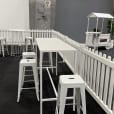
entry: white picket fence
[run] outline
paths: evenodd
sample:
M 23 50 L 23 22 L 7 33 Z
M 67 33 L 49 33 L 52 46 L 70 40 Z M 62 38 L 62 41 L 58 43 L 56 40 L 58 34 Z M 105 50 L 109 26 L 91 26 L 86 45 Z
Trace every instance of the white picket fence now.
M 52 30 L 0 30 L 0 36 L 2 36 L 6 37 L 8 45 L 9 45 L 13 48 L 14 45 L 18 45 L 20 50 L 20 47 L 21 49 L 24 44 L 25 46 L 25 37 L 27 36 L 31 36 L 35 39 L 36 38 L 58 38 L 69 44 L 74 47 L 75 47 L 77 53 L 76 60 L 77 60 L 76 65 L 76 70 L 79 75 L 84 79 L 86 85 L 86 89 L 102 108 L 107 114 L 114 114 L 114 77 L 113 79 L 114 71 L 114 59 L 109 56 L 107 58 L 106 54 L 103 54 L 100 52 L 87 48 L 86 49 L 84 45 L 79 43 L 64 35 L 59 32 Z M 72 71 L 74 72 L 74 56 L 72 52 L 60 52 L 60 55 L 65 58 L 64 59 L 67 64 Z M 14 51 L 14 49 L 12 50 L 12 54 L 21 54 L 22 51 L 18 51 L 17 47 Z
M 12 45 L 23 45 L 25 42 L 25 38 L 26 36 L 30 36 L 34 38 L 40 37 L 41 38 L 48 38 L 52 37 L 52 30 L 21 30 L 13 29 L 11 30 L 0 30 L 0 37 L 5 37 L 7 41 L 7 44 Z
M 30 36 L 31 38 L 32 36 L 34 41 L 36 37 L 37 38 L 51 38 L 52 36 L 52 31 L 54 30 L 23 30 L 11 29 L 13 30 L 9 29 L 11 30 L 0 30 L 0 37 L 5 37 L 6 39 L 7 44 L 10 48 L 11 51 L 10 52 L 11 57 L 13 55 L 21 55 L 22 53 L 25 49 L 25 38 Z
M 107 58 L 106 54 L 103 54 L 100 52 L 86 48 L 81 48 L 78 52 L 78 70 L 77 70 L 78 72 L 83 78 L 86 83 L 86 87 L 88 91 L 94 98 L 99 104 L 107 113 L 108 114 L 113 114 L 114 112 L 114 80 L 114 59 L 112 59 L 109 55 Z
M 79 44 L 79 43 L 73 40 L 67 36 L 64 35 L 60 33 L 55 31 L 57 37 L 71 45 L 76 48 L 77 54 L 76 70 L 79 75 L 84 79 L 86 85 L 86 89 L 107 114 L 114 114 L 114 76 L 114 59 L 111 57 L 106 55 L 101 52 L 96 51 L 93 49 L 85 47 L 83 44 Z M 74 67 L 73 69 L 74 63 L 74 55 L 70 52 L 61 52 L 60 55 L 65 58 L 65 61 L 67 64 L 71 69 L 74 73 Z

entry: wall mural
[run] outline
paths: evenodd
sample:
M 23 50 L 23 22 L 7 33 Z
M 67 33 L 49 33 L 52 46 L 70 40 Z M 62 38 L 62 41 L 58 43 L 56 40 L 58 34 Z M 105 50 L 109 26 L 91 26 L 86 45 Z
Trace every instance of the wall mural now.
M 35 28 L 40 29 L 49 29 L 54 27 L 55 13 L 55 8 L 56 0 L 36 0 L 36 6 L 35 11 L 36 9 L 35 20 Z

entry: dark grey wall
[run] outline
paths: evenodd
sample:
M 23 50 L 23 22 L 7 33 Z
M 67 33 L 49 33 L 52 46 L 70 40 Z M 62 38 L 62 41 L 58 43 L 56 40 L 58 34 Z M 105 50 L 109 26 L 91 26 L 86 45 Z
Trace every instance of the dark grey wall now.
M 56 0 L 56 6 L 55 29 L 69 36 L 73 39 L 79 42 L 85 42 L 85 34 L 87 23 L 87 15 L 92 12 L 110 13 L 112 13 L 112 0 Z

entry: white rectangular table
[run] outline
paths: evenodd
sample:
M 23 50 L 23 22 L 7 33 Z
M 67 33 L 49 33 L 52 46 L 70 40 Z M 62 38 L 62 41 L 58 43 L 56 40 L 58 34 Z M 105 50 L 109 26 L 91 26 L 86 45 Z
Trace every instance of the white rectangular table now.
M 42 112 L 43 108 L 43 102 L 46 101 L 53 101 L 57 99 L 55 98 L 45 98 L 45 99 L 43 98 L 42 81 L 43 75 L 42 71 L 43 69 L 42 65 L 43 53 L 46 52 L 56 52 L 56 74 L 57 72 L 57 53 L 59 52 L 66 51 L 70 51 L 74 52 L 74 57 L 76 54 L 76 49 L 71 46 L 65 42 L 57 38 L 36 38 L 36 42 L 38 46 L 40 53 L 40 65 L 39 63 L 40 70 L 40 114 L 44 113 Z M 50 72 L 49 71 L 47 66 L 47 70 L 49 77 L 50 80 L 56 96 L 57 98 L 57 94 L 56 89 L 54 85 L 53 80 L 52 80 Z M 74 67 L 75 69 L 75 64 Z

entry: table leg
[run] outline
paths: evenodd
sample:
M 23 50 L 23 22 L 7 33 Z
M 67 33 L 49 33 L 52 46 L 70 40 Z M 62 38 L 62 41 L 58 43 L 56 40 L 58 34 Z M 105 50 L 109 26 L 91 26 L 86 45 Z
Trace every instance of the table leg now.
M 76 57 L 77 54 L 75 50 L 74 53 L 74 74 L 76 74 L 76 68 L 77 60 L 76 62 L 77 59 L 77 55 Z
M 73 111 L 75 111 L 75 106 L 76 100 L 75 98 L 76 94 L 75 96 L 76 92 L 75 88 L 73 88 Z
M 35 48 L 34 46 L 35 50 L 37 63 L 37 68 L 39 64 L 38 63 L 38 58 L 37 60 L 38 56 L 38 52 L 36 44 L 35 46 L 34 44 Z
M 42 102 L 43 95 L 42 97 L 43 93 L 43 90 L 42 87 L 43 89 L 42 85 L 43 87 L 42 83 L 43 79 L 42 81 L 42 61 L 43 57 L 42 56 L 43 54 L 40 50 L 40 114 L 44 113 L 43 112 L 43 100 Z
M 58 60 L 58 56 L 56 51 L 56 75 L 58 75 L 58 71 L 57 73 L 58 69 L 58 62 L 57 64 Z
M 53 53 L 51 52 L 49 52 L 49 58 L 50 64 L 52 68 L 52 74 L 53 72 Z
M 75 111 L 75 102 L 76 104 L 75 100 L 76 101 L 75 95 L 76 97 L 76 91 L 74 87 L 73 90 L 73 111 Z M 76 74 L 76 61 L 77 57 L 76 59 L 77 55 L 76 57 L 76 51 L 74 51 L 74 74 Z

